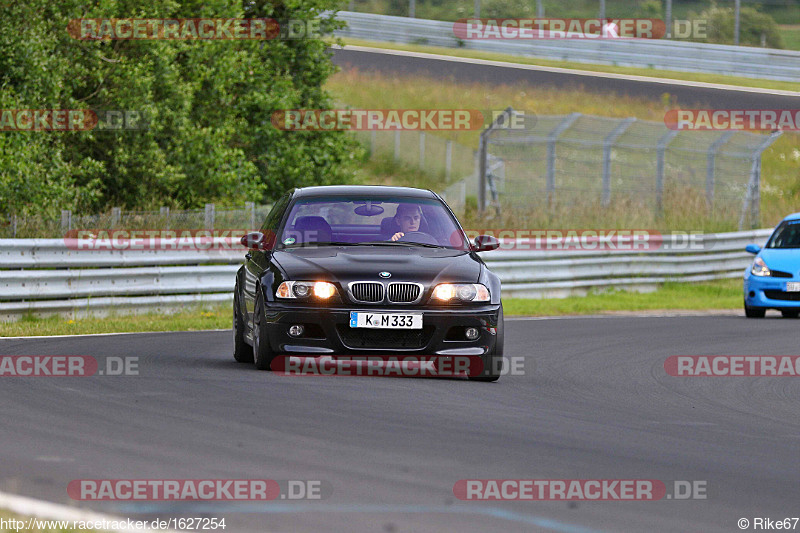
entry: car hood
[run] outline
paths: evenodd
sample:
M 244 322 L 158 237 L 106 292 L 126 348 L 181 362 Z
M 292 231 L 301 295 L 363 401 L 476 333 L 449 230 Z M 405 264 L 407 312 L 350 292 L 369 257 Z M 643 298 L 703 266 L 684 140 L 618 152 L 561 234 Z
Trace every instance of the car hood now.
M 766 264 L 771 269 L 787 272 L 797 275 L 800 271 L 800 249 L 796 248 L 765 248 L 759 254 Z
M 389 272 L 392 276 L 386 281 L 412 281 L 429 285 L 442 282 L 477 282 L 480 274 L 481 263 L 468 252 L 448 249 L 401 246 L 365 246 L 361 247 L 313 247 L 278 250 L 273 253 L 273 259 L 284 272 L 287 279 L 298 280 L 315 280 L 345 283 L 363 280 L 375 281 L 381 279 L 379 272 Z

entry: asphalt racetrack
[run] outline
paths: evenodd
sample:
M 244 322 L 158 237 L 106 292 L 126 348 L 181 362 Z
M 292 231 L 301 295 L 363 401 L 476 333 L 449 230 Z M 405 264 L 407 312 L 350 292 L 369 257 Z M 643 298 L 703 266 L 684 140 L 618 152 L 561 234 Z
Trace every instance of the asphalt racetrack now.
M 344 70 L 356 69 L 367 72 L 377 72 L 398 77 L 398 84 L 406 76 L 418 76 L 449 80 L 464 84 L 483 83 L 500 85 L 527 84 L 531 86 L 567 89 L 582 89 L 604 95 L 613 94 L 660 101 L 665 92 L 671 94 L 682 108 L 735 109 L 797 109 L 800 104 L 800 97 L 798 93 L 726 86 L 709 87 L 691 82 L 678 82 L 667 80 L 642 81 L 625 76 L 586 72 L 581 74 L 563 69 L 540 69 L 523 65 L 506 64 L 502 65 L 486 64 L 465 58 L 455 58 L 360 47 L 333 49 L 333 61 Z
M 454 379 L 356 377 L 285 377 L 233 362 L 231 332 L 164 333 L 0 340 L 1 355 L 90 355 L 101 361 L 109 357 L 138 357 L 139 375 L 78 377 L 0 377 L 1 442 L 0 491 L 136 518 L 191 516 L 226 518 L 227 532 L 320 531 L 362 532 L 611 531 L 736 532 L 739 518 L 782 518 L 800 516 L 800 377 L 674 377 L 666 374 L 663 361 L 671 355 L 797 355 L 800 344 L 800 320 L 774 318 L 750 320 L 735 316 L 704 317 L 597 317 L 506 321 L 506 357 L 523 357 L 524 375 L 504 376 L 496 384 Z M 333 490 L 323 500 L 246 503 L 174 502 L 76 502 L 67 495 L 67 484 L 75 479 L 242 479 L 320 480 Z M 457 480 L 474 479 L 652 479 L 664 481 L 670 494 L 676 480 L 705 483 L 706 499 L 642 501 L 462 501 L 453 496 Z

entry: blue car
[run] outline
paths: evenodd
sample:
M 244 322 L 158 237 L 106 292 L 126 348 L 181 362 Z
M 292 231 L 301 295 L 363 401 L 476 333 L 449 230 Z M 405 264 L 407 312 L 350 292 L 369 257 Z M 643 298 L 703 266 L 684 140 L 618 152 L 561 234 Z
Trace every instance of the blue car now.
M 786 217 L 776 228 L 763 249 L 754 244 L 748 245 L 745 250 L 756 255 L 753 264 L 744 271 L 744 305 L 745 313 L 748 318 L 764 318 L 767 309 L 778 309 L 786 318 L 796 318 L 800 313 L 800 212 Z

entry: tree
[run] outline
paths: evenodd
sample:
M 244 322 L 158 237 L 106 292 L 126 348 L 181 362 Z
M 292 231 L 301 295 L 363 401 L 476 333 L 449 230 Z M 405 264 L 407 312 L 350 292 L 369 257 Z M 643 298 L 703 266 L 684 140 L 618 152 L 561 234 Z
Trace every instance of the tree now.
M 132 209 L 158 206 L 197 207 L 206 202 L 237 205 L 246 200 L 267 201 L 293 186 L 347 182 L 358 153 L 353 140 L 343 132 L 288 132 L 276 130 L 269 121 L 273 111 L 290 108 L 327 108 L 331 102 L 322 85 L 334 71 L 325 43 L 318 37 L 298 39 L 193 41 L 179 40 L 78 40 L 66 32 L 70 20 L 92 18 L 239 18 L 312 19 L 337 6 L 333 0 L 288 0 L 282 3 L 254 2 L 245 5 L 233 0 L 187 0 L 148 4 L 125 0 L 100 0 L 94 3 L 65 0 L 57 6 L 46 0 L 30 0 L 0 7 L 0 109 L 83 109 L 136 111 L 147 117 L 148 128 L 137 130 L 54 132 L 0 132 L 0 214 L 68 208 L 80 211 L 101 210 L 114 205 Z M 322 20 L 322 29 L 329 32 L 338 24 L 327 15 Z

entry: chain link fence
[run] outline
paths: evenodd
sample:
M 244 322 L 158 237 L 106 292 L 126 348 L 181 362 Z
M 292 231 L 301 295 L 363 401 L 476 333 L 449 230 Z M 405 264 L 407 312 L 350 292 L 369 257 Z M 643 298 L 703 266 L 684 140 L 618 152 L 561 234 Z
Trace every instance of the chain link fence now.
M 186 210 L 173 210 L 165 206 L 156 211 L 125 211 L 119 208 L 114 208 L 109 212 L 99 214 L 83 215 L 74 214 L 68 210 L 61 210 L 61 217 L 50 217 L 37 215 L 24 217 L 13 215 L 5 218 L 0 226 L 0 238 L 61 238 L 70 230 L 80 230 L 129 229 L 133 230 L 220 229 L 254 230 L 260 227 L 269 211 L 271 205 L 257 205 L 248 201 L 243 208 L 217 208 L 215 204 L 206 204 L 204 209 Z
M 514 128 L 500 127 L 486 132 L 487 174 L 485 178 L 488 193 L 479 197 L 479 210 L 485 210 L 494 197 L 497 209 L 521 222 L 532 217 L 538 222 L 585 218 L 599 220 L 604 218 L 633 223 L 657 223 L 662 220 L 691 222 L 700 218 L 733 227 L 757 227 L 759 220 L 761 154 L 781 133 L 765 135 L 739 131 L 675 131 L 658 122 L 590 116 L 574 113 L 569 115 L 547 116 L 519 115 Z

